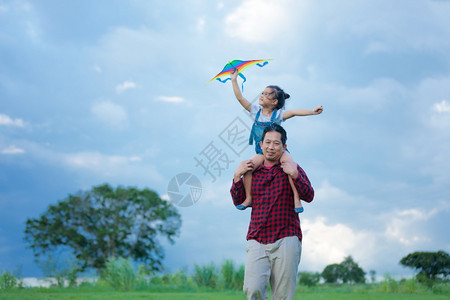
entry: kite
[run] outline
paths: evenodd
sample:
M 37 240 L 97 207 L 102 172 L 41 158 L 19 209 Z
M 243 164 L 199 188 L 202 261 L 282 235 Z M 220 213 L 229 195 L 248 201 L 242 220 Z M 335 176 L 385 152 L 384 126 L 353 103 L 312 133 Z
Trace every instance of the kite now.
M 209 83 L 214 80 L 217 80 L 223 83 L 224 83 L 229 80 L 230 80 L 230 74 L 232 70 L 236 69 L 238 72 L 239 77 L 243 78 L 242 87 L 243 90 L 243 85 L 246 80 L 246 78 L 242 73 L 242 71 L 251 66 L 256 65 L 260 67 L 262 67 L 266 65 L 270 59 L 262 59 L 258 60 L 252 60 L 246 61 L 238 60 L 234 60 L 225 65 L 225 66 L 221 72 L 211 79 L 208 83 Z M 221 78 L 227 76 L 226 80 Z

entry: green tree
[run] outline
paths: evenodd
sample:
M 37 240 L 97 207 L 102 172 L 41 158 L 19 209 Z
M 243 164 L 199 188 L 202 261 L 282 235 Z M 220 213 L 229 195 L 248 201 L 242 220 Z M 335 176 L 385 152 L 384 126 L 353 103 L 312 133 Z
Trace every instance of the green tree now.
M 321 275 L 324 279 L 326 283 L 338 283 L 338 281 L 342 279 L 344 275 L 344 271 L 343 267 L 339 264 L 331 264 L 327 266 L 326 266 L 322 272 Z
M 428 279 L 433 280 L 439 275 L 443 275 L 443 277 L 447 277 L 450 273 L 450 255 L 443 251 L 439 251 L 435 252 L 415 252 L 407 255 L 400 260 L 400 264 L 404 265 L 404 266 L 413 268 L 419 271 L 418 278 L 424 277 Z
M 129 257 L 136 261 L 145 263 L 151 272 L 161 270 L 161 262 L 164 256 L 163 251 L 158 240 L 159 236 L 164 236 L 173 244 L 174 237 L 178 236 L 181 223 L 181 218 L 175 207 L 170 203 L 161 199 L 155 192 L 148 189 L 126 188 L 121 187 L 113 188 L 107 184 L 95 186 L 91 190 L 72 195 L 54 205 L 50 205 L 48 209 L 38 218 L 26 220 L 25 241 L 29 243 L 36 258 L 55 251 L 61 247 L 68 249 L 77 259 L 79 270 L 83 271 L 87 268 L 94 268 L 101 272 L 109 258 L 120 257 Z
M 377 282 L 376 281 L 376 271 L 374 270 L 370 270 L 369 272 L 372 284 L 373 283 Z
M 324 278 L 325 282 L 330 283 L 336 283 L 340 282 L 347 283 L 365 283 L 365 273 L 363 269 L 359 267 L 359 265 L 355 262 L 351 256 L 347 256 L 340 264 L 332 264 L 325 267 L 321 274 L 322 278 Z
M 348 257 L 344 258 L 344 261 L 340 263 L 343 269 L 343 274 L 342 281 L 345 283 L 364 283 L 365 281 L 365 273 L 363 269 L 359 267 L 359 265 L 353 260 L 352 256 L 347 256 Z
M 314 286 L 318 284 L 320 280 L 320 274 L 316 272 L 299 272 L 298 276 L 299 278 L 299 283 L 307 286 L 310 287 Z

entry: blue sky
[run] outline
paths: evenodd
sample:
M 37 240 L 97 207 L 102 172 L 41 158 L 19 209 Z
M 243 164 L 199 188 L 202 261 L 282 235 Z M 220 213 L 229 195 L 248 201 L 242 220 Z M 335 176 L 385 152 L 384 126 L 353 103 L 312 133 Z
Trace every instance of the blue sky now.
M 239 162 L 254 155 L 251 147 L 230 148 L 230 133 L 233 128 L 243 130 L 252 123 L 234 97 L 229 83 L 208 82 L 230 59 L 273 59 L 263 68 L 249 68 L 245 73 L 244 96 L 253 101 L 266 85 L 277 84 L 290 94 L 286 109 L 324 107 L 323 115 L 293 118 L 283 124 L 288 131 L 288 146 L 295 160 L 305 169 L 316 191 L 315 201 L 305 206 L 301 221 L 304 237 L 300 270 L 317 271 L 350 255 L 367 271 L 374 269 L 378 274 L 411 275 L 412 271 L 397 264 L 402 257 L 414 251 L 450 251 L 450 189 L 450 34 L 450 1 L 299 1 L 293 0 L 271 1 L 254 0 L 240 1 L 18 1 L 0 1 L 0 270 L 21 267 L 23 276 L 40 276 L 40 270 L 23 240 L 24 223 L 29 218 L 39 217 L 48 207 L 70 194 L 104 183 L 151 188 L 168 201 L 168 182 L 179 173 L 192 174 L 201 181 L 201 196 L 193 206 L 179 208 L 183 221 L 181 233 L 173 246 L 162 240 L 166 250 L 164 264 L 168 271 L 232 259 L 239 264 L 245 261 L 245 239 L 250 213 L 235 210 L 229 194 L 233 171 Z M 197 161 L 212 164 L 205 170 Z M 214 152 L 216 161 L 206 160 Z

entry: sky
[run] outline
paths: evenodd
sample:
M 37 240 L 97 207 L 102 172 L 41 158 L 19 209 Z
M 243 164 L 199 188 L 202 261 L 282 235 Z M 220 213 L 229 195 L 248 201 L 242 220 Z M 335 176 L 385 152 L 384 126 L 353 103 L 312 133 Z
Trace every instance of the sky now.
M 194 0 L 179 1 L 57 0 L 0 0 L 0 270 L 21 270 L 21 276 L 43 276 L 23 238 L 26 220 L 39 217 L 47 208 L 68 196 L 104 183 L 153 189 L 166 201 L 172 201 L 182 216 L 182 226 L 173 246 L 162 237 L 160 241 L 165 249 L 164 267 L 167 273 L 213 262 L 220 266 L 227 258 L 243 265 L 250 210 L 238 211 L 233 205 L 229 191 L 235 169 L 240 161 L 253 157 L 254 151 L 246 142 L 252 121 L 234 97 L 230 83 L 209 82 L 229 60 L 272 59 L 266 66 L 246 69 L 243 95 L 253 102 L 267 85 L 277 84 L 291 95 L 285 109 L 324 107 L 322 115 L 292 118 L 282 124 L 288 132 L 288 147 L 293 157 L 306 172 L 315 190 L 314 202 L 304 204 L 305 211 L 300 217 L 303 232 L 302 255 L 299 271 L 321 272 L 328 264 L 339 263 L 349 254 L 367 272 L 373 269 L 378 275 L 409 276 L 414 272 L 399 265 L 400 258 L 416 251 L 450 251 L 450 54 L 450 1 L 401 0 L 335 1 L 260 0 L 228 1 Z

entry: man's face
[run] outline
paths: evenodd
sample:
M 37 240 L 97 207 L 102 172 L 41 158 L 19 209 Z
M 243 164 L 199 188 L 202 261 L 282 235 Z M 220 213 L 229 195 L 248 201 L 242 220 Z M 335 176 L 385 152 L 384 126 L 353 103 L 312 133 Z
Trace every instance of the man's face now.
M 281 138 L 281 133 L 280 133 L 276 131 L 270 131 L 265 134 L 264 139 L 260 144 L 262 150 L 264 155 L 265 159 L 269 161 L 279 161 L 283 153 L 286 148 L 286 145 L 283 145 Z

